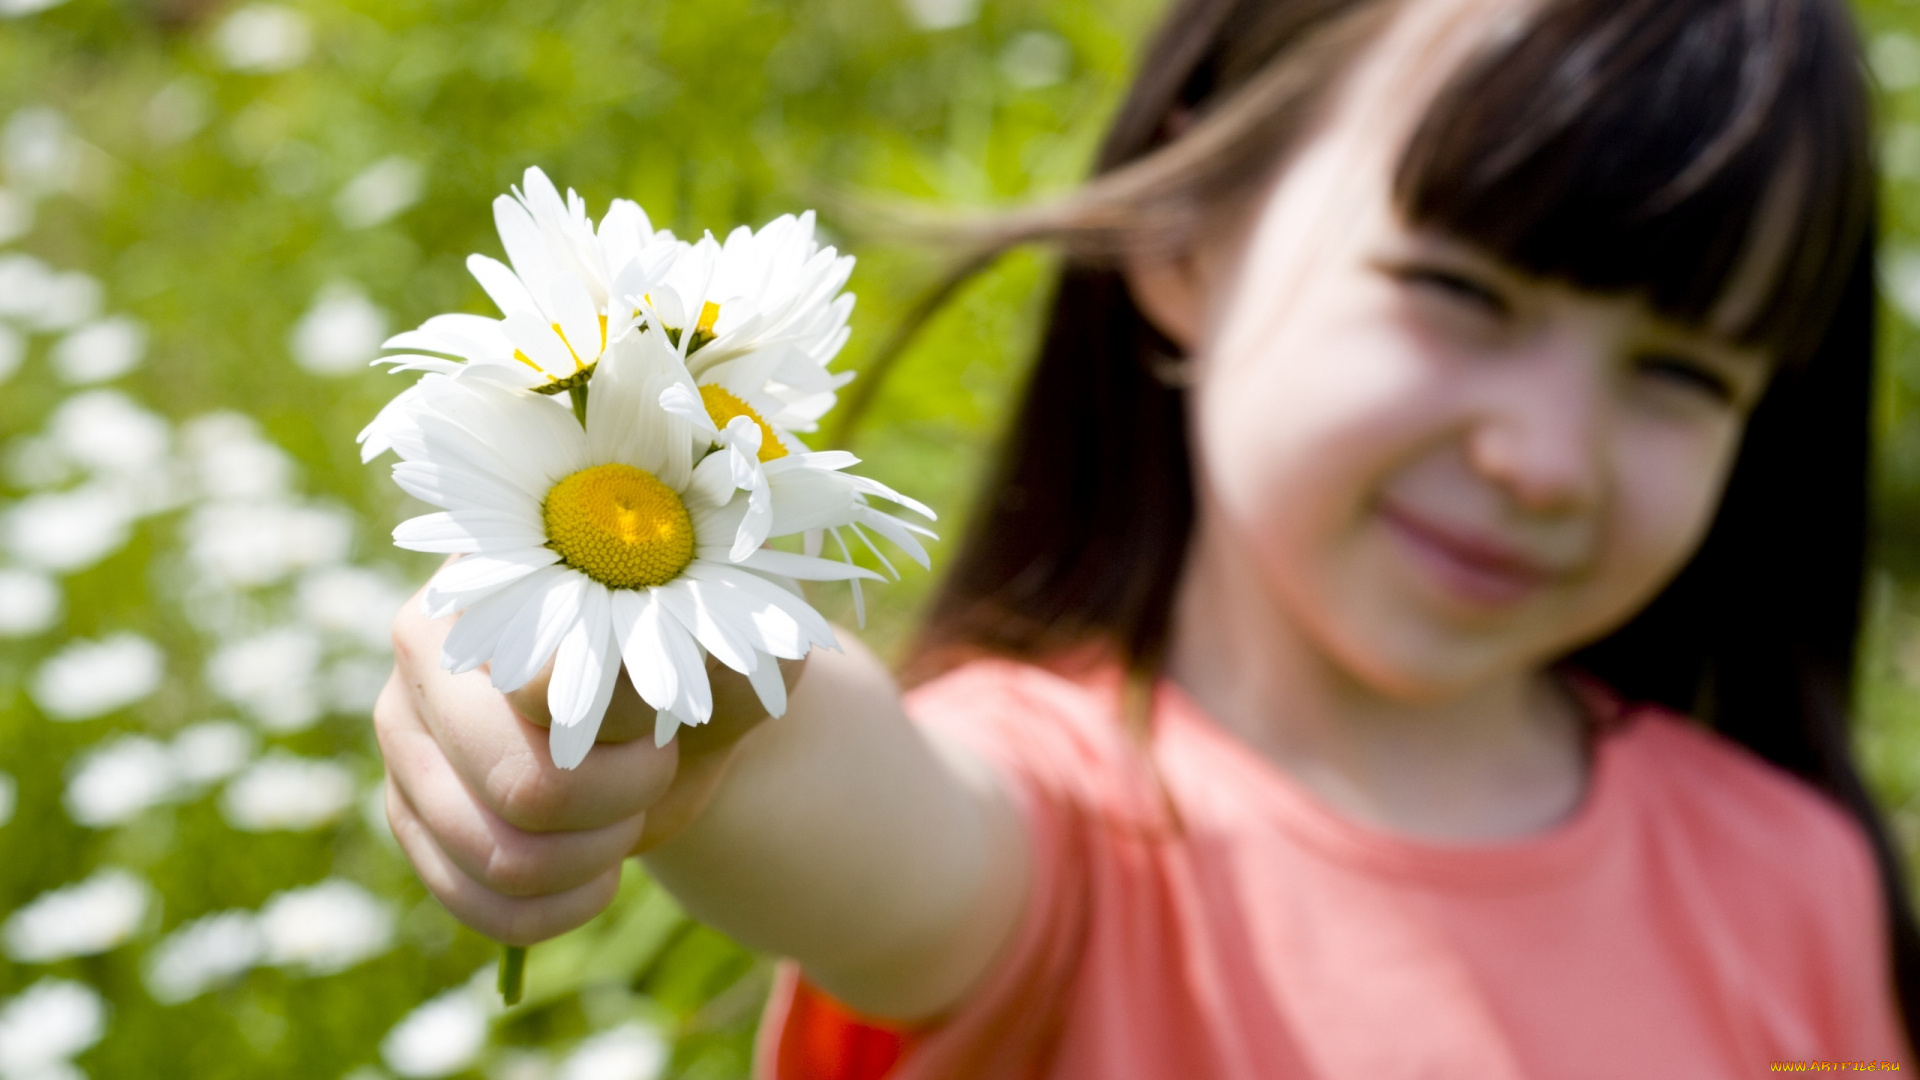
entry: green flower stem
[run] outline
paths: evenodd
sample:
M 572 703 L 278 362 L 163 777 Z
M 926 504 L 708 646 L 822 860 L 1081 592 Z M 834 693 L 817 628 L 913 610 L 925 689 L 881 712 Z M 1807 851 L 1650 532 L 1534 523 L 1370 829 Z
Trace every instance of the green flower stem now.
M 568 391 L 576 417 L 583 427 L 586 423 L 588 386 L 583 382 L 570 387 Z
M 523 994 L 526 947 L 518 946 L 504 946 L 499 966 L 498 987 L 505 1005 L 512 1006 L 520 1002 Z

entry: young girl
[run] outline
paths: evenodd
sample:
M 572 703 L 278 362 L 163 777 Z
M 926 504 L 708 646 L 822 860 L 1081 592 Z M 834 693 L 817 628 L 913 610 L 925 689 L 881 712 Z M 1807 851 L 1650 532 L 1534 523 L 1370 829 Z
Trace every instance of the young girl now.
M 1181 0 L 1154 42 L 1088 188 L 1060 205 L 1007 223 L 1002 240 L 1053 239 L 1069 251 L 1045 345 L 1002 459 L 913 657 L 910 694 L 856 644 L 793 669 L 790 713 L 764 724 L 751 690 L 722 680 L 714 723 L 656 751 L 646 707 L 624 686 L 586 763 L 563 774 L 547 758 L 543 684 L 502 699 L 479 672 L 450 677 L 435 662 L 447 629 L 408 606 L 396 624 L 397 671 L 377 711 L 394 830 L 428 886 L 462 919 L 499 940 L 530 944 L 582 923 L 610 901 L 622 859 L 635 851 L 692 912 L 752 946 L 790 957 L 763 1029 L 762 1073 L 778 1078 L 1739 1077 L 1798 1060 L 1914 1067 L 1907 1040 L 1920 1011 L 1920 947 L 1897 861 L 1849 754 L 1846 718 L 1862 567 L 1873 307 L 1871 167 L 1857 47 L 1841 0 Z

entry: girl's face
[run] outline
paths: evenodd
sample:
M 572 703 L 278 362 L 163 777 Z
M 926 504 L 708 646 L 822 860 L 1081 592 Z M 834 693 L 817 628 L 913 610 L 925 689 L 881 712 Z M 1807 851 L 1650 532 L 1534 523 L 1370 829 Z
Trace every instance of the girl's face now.
M 1319 133 L 1304 143 L 1234 241 L 1200 251 L 1191 265 L 1200 287 L 1190 410 L 1200 476 L 1199 559 L 1223 552 L 1265 586 L 1256 593 L 1350 673 L 1395 698 L 1440 699 L 1546 663 L 1624 623 L 1668 582 L 1694 551 L 1714 515 L 1746 418 L 1769 378 L 1769 358 L 1698 329 L 1669 324 L 1632 298 L 1591 294 L 1523 275 L 1446 236 L 1406 228 L 1390 205 L 1390 174 L 1408 129 L 1473 33 L 1468 4 L 1408 7 L 1410 13 L 1451 7 L 1456 21 L 1428 31 L 1427 49 L 1408 53 L 1407 17 L 1359 62 Z

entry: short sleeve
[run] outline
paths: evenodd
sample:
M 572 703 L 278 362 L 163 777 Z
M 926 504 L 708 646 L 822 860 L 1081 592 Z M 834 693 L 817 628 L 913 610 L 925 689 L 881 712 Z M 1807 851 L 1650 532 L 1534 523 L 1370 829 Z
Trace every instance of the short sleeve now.
M 1024 823 L 1030 862 L 1029 895 L 1019 924 L 1004 951 L 958 1008 L 934 1021 L 910 1028 L 857 1017 L 808 984 L 792 964 L 785 964 L 763 1024 L 758 1075 L 764 1080 L 922 1080 L 959 1077 L 1023 1077 L 1039 1070 L 1063 1025 L 1086 940 L 1093 844 L 1104 829 L 1151 815 L 1154 804 L 1141 805 L 1135 782 L 1112 770 L 1114 754 L 1125 750 L 1107 693 L 1025 665 L 980 660 L 914 691 L 906 700 L 908 715 L 931 735 L 964 746 L 991 767 Z

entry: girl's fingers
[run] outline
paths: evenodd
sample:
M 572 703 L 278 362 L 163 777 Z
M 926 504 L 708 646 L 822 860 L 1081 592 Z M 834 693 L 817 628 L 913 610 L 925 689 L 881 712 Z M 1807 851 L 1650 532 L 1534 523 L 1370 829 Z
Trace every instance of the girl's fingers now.
M 536 833 L 519 830 L 487 809 L 467 789 L 423 727 L 389 729 L 382 737 L 382 752 L 389 764 L 389 778 L 441 852 L 469 879 L 497 894 L 522 898 L 562 893 L 596 880 L 610 866 L 617 866 L 642 833 L 644 813 L 598 829 Z
M 486 888 L 467 876 L 438 845 L 396 784 L 389 780 L 386 790 L 387 811 L 395 837 L 425 885 L 457 919 L 493 939 L 511 945 L 533 945 L 584 924 L 610 904 L 618 888 L 620 865 L 617 861 L 596 878 L 567 891 L 534 898 L 507 897 Z
M 640 698 L 623 667 L 618 675 L 614 693 L 595 739 L 600 744 L 623 743 L 653 736 L 656 712 Z M 506 694 L 507 700 L 517 714 L 536 725 L 544 727 L 551 723 L 547 697 L 553 666 L 551 659 L 538 675 L 523 686 Z
M 455 676 L 438 666 L 439 650 L 450 620 L 428 620 L 408 603 L 395 622 L 396 683 L 376 708 L 375 719 L 384 743 L 388 728 L 424 727 L 468 790 L 490 811 L 521 831 L 546 832 L 603 828 L 634 817 L 646 810 L 671 784 L 678 755 L 677 747 L 655 748 L 650 738 L 597 747 L 577 769 L 561 770 L 553 765 L 548 748 L 548 731 L 521 718 L 479 670 Z

